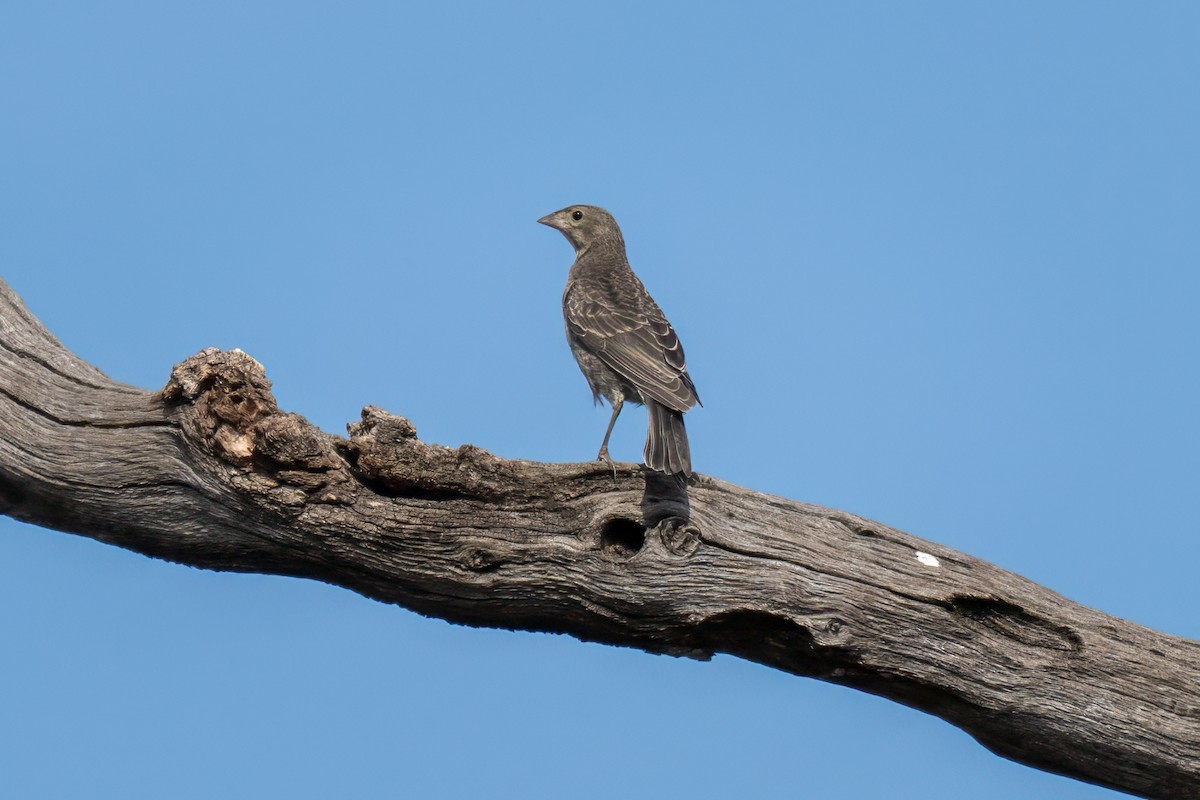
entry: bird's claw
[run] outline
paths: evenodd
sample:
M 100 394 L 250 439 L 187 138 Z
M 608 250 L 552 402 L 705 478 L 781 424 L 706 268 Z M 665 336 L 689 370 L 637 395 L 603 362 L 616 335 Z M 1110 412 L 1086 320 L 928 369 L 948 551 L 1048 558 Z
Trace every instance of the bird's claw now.
M 597 456 L 596 460 L 605 464 L 612 469 L 614 482 L 617 480 L 617 472 L 615 464 L 609 453 L 607 446 L 601 448 Z

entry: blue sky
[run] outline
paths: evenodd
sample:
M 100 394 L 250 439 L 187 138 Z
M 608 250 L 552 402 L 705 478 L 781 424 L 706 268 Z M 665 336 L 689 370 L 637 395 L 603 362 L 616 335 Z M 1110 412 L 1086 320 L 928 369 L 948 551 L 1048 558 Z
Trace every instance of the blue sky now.
M 865 515 L 997 563 L 1108 613 L 1198 639 L 1200 426 L 1197 422 L 1200 170 L 1200 10 L 1188 3 L 399 4 L 7 3 L 0 15 L 0 274 L 65 344 L 118 380 L 158 389 L 175 363 L 205 346 L 241 347 L 265 364 L 281 405 L 336 433 L 370 402 L 411 418 L 427 442 L 476 444 L 503 456 L 569 462 L 593 457 L 609 413 L 595 408 L 564 342 L 559 299 L 572 254 L 566 241 L 534 220 L 571 202 L 605 205 L 622 224 L 633 264 L 679 331 L 705 407 L 687 416 L 696 469 L 746 486 Z M 999 760 L 949 724 L 883 700 L 724 657 L 702 664 L 549 636 L 463 629 L 313 582 L 197 571 L 0 518 L 0 795 L 27 798 L 617 797 L 1104 798 L 1119 795 Z M 645 412 L 627 410 L 613 438 L 617 459 L 640 458 Z

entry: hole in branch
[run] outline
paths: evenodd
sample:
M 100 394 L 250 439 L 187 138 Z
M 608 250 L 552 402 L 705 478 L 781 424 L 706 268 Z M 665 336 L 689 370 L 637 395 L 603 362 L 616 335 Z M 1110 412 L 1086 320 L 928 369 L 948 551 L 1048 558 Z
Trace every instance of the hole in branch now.
M 606 522 L 601 529 L 600 536 L 600 543 L 603 550 L 616 554 L 630 556 L 636 553 L 644 546 L 646 532 L 641 524 L 633 520 L 625 518 L 615 518 Z
M 486 550 L 477 548 L 470 551 L 463 560 L 463 565 L 469 570 L 482 573 L 494 570 L 500 566 L 498 560 L 490 553 Z

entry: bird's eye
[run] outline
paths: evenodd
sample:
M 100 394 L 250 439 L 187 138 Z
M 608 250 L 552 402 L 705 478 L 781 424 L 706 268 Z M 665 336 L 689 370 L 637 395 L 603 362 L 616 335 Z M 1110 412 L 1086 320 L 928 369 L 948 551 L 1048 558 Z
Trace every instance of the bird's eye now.
M 573 220 L 578 221 L 583 218 L 583 212 L 579 210 L 574 210 L 571 215 Z

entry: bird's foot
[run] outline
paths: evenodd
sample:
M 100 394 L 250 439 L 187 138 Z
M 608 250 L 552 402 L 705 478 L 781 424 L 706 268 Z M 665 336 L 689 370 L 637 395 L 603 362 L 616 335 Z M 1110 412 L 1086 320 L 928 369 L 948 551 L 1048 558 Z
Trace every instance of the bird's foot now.
M 596 460 L 605 464 L 612 469 L 614 482 L 617 480 L 617 472 L 615 464 L 609 453 L 607 446 L 603 446 L 598 453 Z

